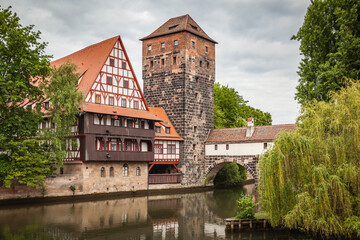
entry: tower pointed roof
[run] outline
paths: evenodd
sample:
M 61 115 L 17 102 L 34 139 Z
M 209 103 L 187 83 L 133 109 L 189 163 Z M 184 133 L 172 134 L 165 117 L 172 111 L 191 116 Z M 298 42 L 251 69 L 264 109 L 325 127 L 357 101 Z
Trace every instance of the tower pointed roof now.
M 202 29 L 190 16 L 191 15 L 185 14 L 187 15 L 184 15 L 173 18 L 170 19 L 153 32 L 149 35 L 145 37 L 140 39 L 141 41 L 157 37 L 171 34 L 186 31 L 184 32 L 189 32 L 200 37 L 217 44 L 217 42 L 208 36 Z

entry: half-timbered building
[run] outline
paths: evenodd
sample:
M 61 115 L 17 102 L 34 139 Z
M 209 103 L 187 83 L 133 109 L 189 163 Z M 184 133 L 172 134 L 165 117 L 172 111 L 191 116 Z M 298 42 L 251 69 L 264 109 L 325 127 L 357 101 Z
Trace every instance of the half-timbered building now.
M 160 121 L 159 117 L 150 112 L 143 95 L 120 36 L 117 36 L 90 46 L 51 63 L 51 65 L 57 67 L 69 61 L 77 65 L 80 76 L 77 89 L 83 93 L 84 100 L 79 109 L 79 116 L 76 124 L 73 128 L 73 136 L 72 141 L 78 141 L 78 148 L 74 148 L 73 144 L 69 144 L 68 154 L 64 160 L 63 174 L 78 174 L 83 179 L 82 190 L 87 193 L 98 192 L 108 192 L 147 189 L 148 179 L 148 163 L 154 161 L 154 154 L 155 122 Z

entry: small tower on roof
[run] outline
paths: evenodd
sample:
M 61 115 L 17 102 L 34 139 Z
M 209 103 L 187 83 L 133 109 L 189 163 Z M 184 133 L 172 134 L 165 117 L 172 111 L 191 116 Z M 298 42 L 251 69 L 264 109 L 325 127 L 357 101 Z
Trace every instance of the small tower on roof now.
M 210 38 L 196 22 L 188 15 L 184 15 L 170 19 L 149 35 L 141 39 L 143 44 L 142 53 L 142 65 L 144 86 L 143 89 L 145 98 L 149 106 L 162 107 L 166 112 L 176 130 L 184 140 L 181 149 L 180 169 L 183 174 L 182 184 L 197 184 L 204 165 L 205 158 L 204 143 L 209 132 L 213 127 L 213 117 L 215 69 L 215 45 L 217 42 Z

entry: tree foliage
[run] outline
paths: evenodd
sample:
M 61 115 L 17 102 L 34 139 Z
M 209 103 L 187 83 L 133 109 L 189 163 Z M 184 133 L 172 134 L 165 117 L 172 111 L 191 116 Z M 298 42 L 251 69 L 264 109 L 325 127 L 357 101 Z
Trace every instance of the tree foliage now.
M 257 205 L 258 204 L 254 203 L 253 197 L 250 195 L 245 194 L 241 194 L 241 195 L 237 201 L 238 205 L 238 211 L 236 217 L 238 219 L 254 219 L 255 217 L 255 208 Z
M 214 88 L 214 124 L 215 128 L 225 128 L 242 127 L 247 126 L 247 119 L 251 117 L 255 118 L 255 125 L 271 125 L 272 121 L 270 113 L 266 113 L 245 104 L 249 101 L 245 101 L 234 88 L 230 88 L 227 86 L 223 86 L 218 83 L 215 83 Z
M 303 106 L 301 115 L 298 120 L 298 129 L 292 134 L 284 133 L 276 140 L 272 150 L 265 153 L 261 159 L 261 174 L 260 181 L 262 206 L 269 214 L 272 225 L 282 224 L 291 228 L 299 228 L 304 230 L 317 232 L 326 236 L 348 236 L 355 235 L 360 238 L 360 164 L 359 160 L 360 152 L 360 83 L 350 83 L 350 85 L 333 94 L 329 102 L 314 101 Z
M 356 0 L 339 1 L 337 0 L 313 0 L 308 8 L 304 21 L 298 32 L 292 39 L 300 41 L 300 50 L 303 57 L 300 64 L 298 73 L 300 77 L 296 95 L 296 99 L 302 104 L 310 100 L 315 99 L 319 101 L 328 101 L 330 98 L 329 92 L 338 90 L 345 85 L 345 78 L 359 79 L 360 67 L 360 2 Z
M 47 175 L 53 173 L 57 166 L 61 165 L 65 152 L 65 138 L 70 135 L 70 126 L 74 124 L 82 95 L 76 90 L 78 75 L 74 74 L 75 66 L 68 63 L 58 69 L 50 69 L 49 57 L 44 51 L 47 44 L 40 42 L 40 31 L 33 31 L 33 25 L 24 27 L 19 23 L 20 19 L 10 8 L 4 9 L 0 8 L 0 141 L 0 182 L 9 188 L 13 180 L 34 187 L 41 186 Z M 57 127 L 53 130 L 46 131 L 39 136 L 39 124 L 44 117 L 50 117 Z M 47 111 L 45 116 L 42 102 L 47 99 L 51 99 L 52 107 Z
M 246 180 L 246 171 L 247 171 L 243 166 L 239 165 L 236 163 L 232 162 L 225 165 L 217 174 L 214 180 L 214 184 L 218 186 L 231 187 L 237 186 L 239 184 L 243 181 Z

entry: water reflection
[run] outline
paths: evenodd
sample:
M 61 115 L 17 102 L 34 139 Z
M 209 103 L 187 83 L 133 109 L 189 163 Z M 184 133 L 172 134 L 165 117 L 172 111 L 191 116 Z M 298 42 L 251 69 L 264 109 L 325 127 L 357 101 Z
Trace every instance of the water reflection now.
M 253 191 L 254 186 L 247 189 L 218 190 L 207 192 L 189 194 L 143 197 L 74 203 L 70 203 L 51 205 L 18 207 L 14 208 L 0 209 L 0 239 L 122 239 L 266 239 L 272 239 L 262 233 L 256 234 L 226 235 L 223 223 L 223 218 L 234 216 L 237 197 L 245 191 Z M 277 237 L 277 239 L 289 239 L 287 238 Z

